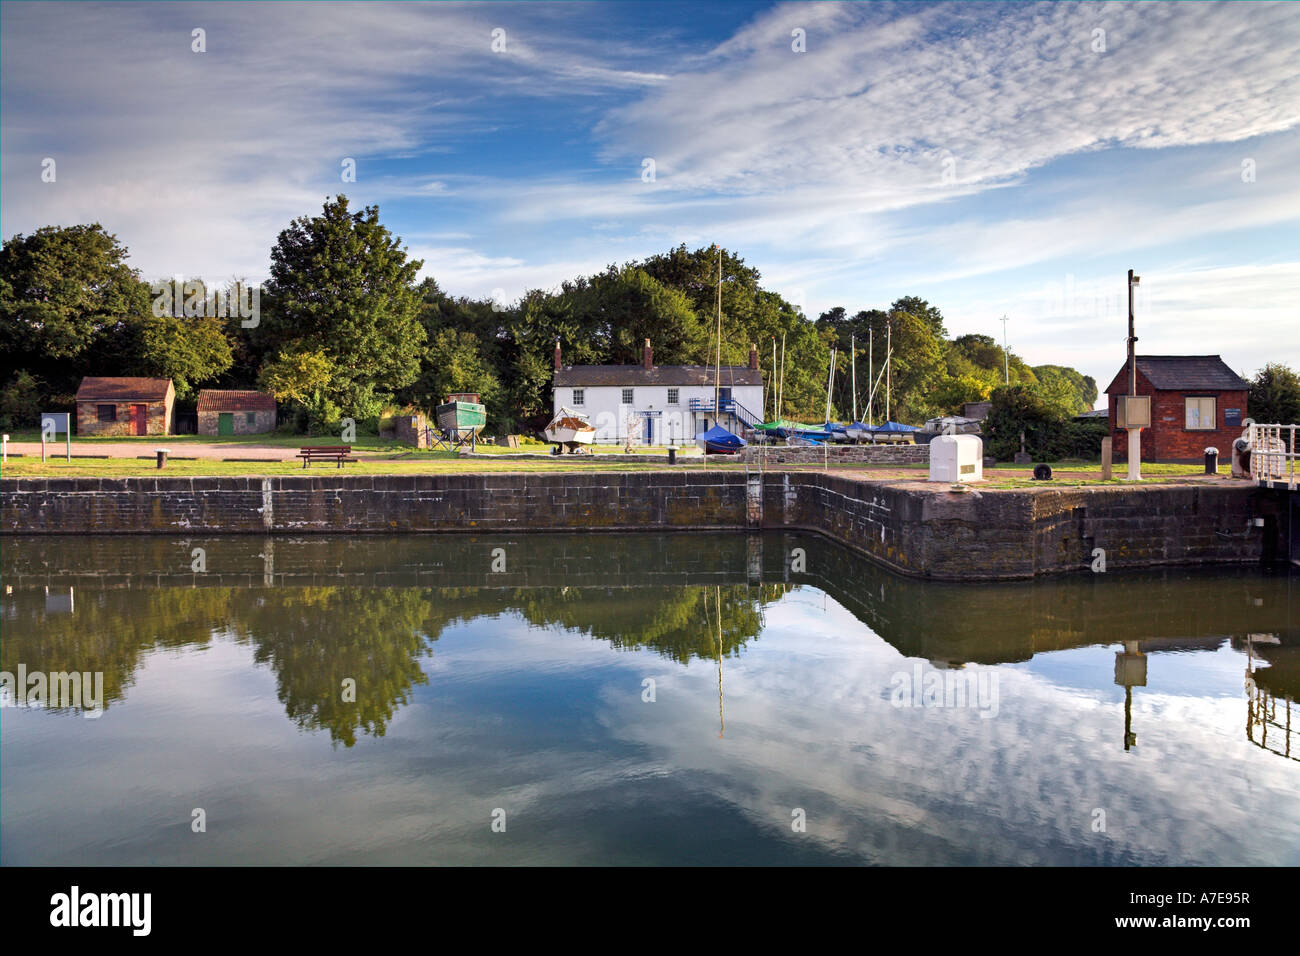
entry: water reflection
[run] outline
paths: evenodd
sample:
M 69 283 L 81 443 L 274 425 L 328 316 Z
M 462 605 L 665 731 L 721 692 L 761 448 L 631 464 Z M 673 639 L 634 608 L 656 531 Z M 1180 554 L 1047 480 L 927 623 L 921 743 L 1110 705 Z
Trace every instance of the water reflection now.
M 4 862 L 723 862 L 1023 863 L 1300 862 L 1294 702 L 1300 694 L 1300 640 L 1292 578 L 1248 568 L 1066 577 L 1024 584 L 942 585 L 895 577 L 816 536 L 770 535 L 29 539 L 0 541 L 0 669 L 103 671 L 106 720 L 4 711 Z M 898 674 L 970 678 L 971 687 L 1000 689 L 1000 707 L 895 706 L 889 691 Z M 202 806 L 223 823 L 198 852 L 186 838 L 189 807 Z M 503 805 L 517 821 L 511 841 L 486 839 L 487 813 Z M 790 833 L 791 807 L 808 810 L 808 834 Z M 191 571 L 193 549 L 204 548 L 207 572 Z M 1095 810 L 1107 811 L 1108 832 L 1091 830 Z
M 721 719 L 723 658 L 736 656 L 762 633 L 764 608 L 804 583 L 817 586 L 905 656 L 923 658 L 938 667 L 1023 662 L 1043 653 L 1096 644 L 1124 646 L 1115 656 L 1114 684 L 1125 688 L 1123 748 L 1137 744 L 1132 722 L 1133 689 L 1147 687 L 1147 653 L 1214 650 L 1226 642 L 1247 653 L 1247 736 L 1285 740 L 1279 752 L 1292 757 L 1290 707 L 1300 694 L 1300 632 L 1290 576 L 1238 569 L 1164 571 L 974 586 L 931 583 L 894 576 L 821 538 L 798 535 L 695 535 L 592 538 L 560 536 L 254 539 L 6 538 L 0 579 L 5 581 L 0 671 L 103 671 L 107 707 L 123 700 L 148 651 L 206 648 L 218 634 L 252 645 L 256 662 L 271 668 L 285 713 L 297 726 L 351 746 L 359 734 L 381 736 L 395 713 L 428 678 L 423 667 L 443 629 L 451 624 L 515 613 L 532 625 L 578 631 L 621 651 L 650 650 L 683 666 L 695 658 L 717 663 Z M 189 570 L 194 547 L 205 549 L 207 572 Z

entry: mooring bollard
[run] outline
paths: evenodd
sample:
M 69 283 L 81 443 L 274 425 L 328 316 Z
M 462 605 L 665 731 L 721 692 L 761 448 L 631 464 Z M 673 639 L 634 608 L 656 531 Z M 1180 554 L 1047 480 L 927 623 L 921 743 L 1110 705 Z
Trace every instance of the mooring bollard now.
M 1205 460 L 1204 464 L 1205 470 L 1205 474 L 1212 475 L 1217 475 L 1219 450 L 1215 447 L 1211 446 L 1205 449 Z
M 169 453 L 169 449 L 158 448 L 160 449 L 156 449 L 156 465 L 157 469 L 162 469 L 166 462 L 167 456 Z
M 668 450 L 668 464 L 675 464 L 676 460 L 676 448 L 670 447 Z

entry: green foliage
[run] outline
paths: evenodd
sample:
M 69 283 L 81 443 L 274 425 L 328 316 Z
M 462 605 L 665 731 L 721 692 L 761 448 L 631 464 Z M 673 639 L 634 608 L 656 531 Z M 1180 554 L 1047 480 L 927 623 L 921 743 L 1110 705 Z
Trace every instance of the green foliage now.
M 1110 431 L 1106 420 L 1074 421 L 1040 385 L 1015 384 L 1010 386 L 1000 386 L 993 391 L 991 408 L 982 425 L 986 453 L 1000 460 L 1011 460 L 1020 449 L 1020 435 L 1024 435 L 1025 451 L 1038 461 L 1053 461 L 1068 458 L 1093 458 L 1099 454 L 1101 441 Z
M 339 407 L 329 397 L 327 389 L 336 376 L 335 365 L 322 349 L 309 349 L 301 343 L 292 343 L 263 367 L 259 380 L 260 387 L 272 394 L 280 402 L 289 402 L 299 407 L 302 426 L 310 433 L 319 434 L 332 431 L 341 418 Z
M 1300 376 L 1286 365 L 1272 362 L 1259 371 L 1251 381 L 1247 409 L 1248 415 L 1260 424 L 1291 424 L 1300 422 Z
M 26 370 L 20 370 L 5 383 L 3 393 L 0 393 L 0 427 L 14 430 L 38 427 L 39 418 L 42 412 L 42 390 L 40 382 Z
M 151 315 L 132 322 L 130 358 L 124 367 L 139 375 L 173 379 L 177 401 L 187 401 L 197 396 L 197 385 L 210 383 L 231 367 L 233 361 L 231 345 L 220 318 L 212 317 L 177 318 L 167 314 L 160 317 Z
M 1098 396 L 1097 382 L 1091 377 L 1083 375 L 1073 368 L 1054 365 L 1035 366 L 1032 370 L 1049 401 L 1058 406 L 1064 414 L 1071 416 L 1081 414 L 1092 409 Z
M 323 388 L 323 398 L 358 420 L 377 416 L 394 391 L 412 383 L 420 371 L 420 356 L 427 336 L 417 317 L 421 297 L 412 283 L 423 262 L 409 259 L 401 245 L 379 221 L 377 206 L 349 214 L 347 198 L 341 195 L 325 203 L 321 216 L 297 218 L 281 233 L 273 249 L 262 344 L 268 352 L 302 340 L 316 345 L 331 362 L 331 379 Z
M 428 414 L 452 392 L 476 392 L 489 411 L 490 423 L 496 430 L 509 430 L 513 425 L 513 419 L 503 401 L 505 392 L 496 374 L 483 356 L 480 341 L 474 333 L 445 328 L 435 333 L 425 352 L 425 367 L 419 378 L 405 393 L 413 404 Z
M 55 393 L 72 393 L 83 374 L 113 369 L 112 361 L 118 356 L 112 340 L 128 320 L 145 318 L 150 312 L 149 289 L 126 263 L 127 249 L 97 223 L 67 227 L 44 226 L 29 236 L 15 235 L 0 247 L 0 380 L 8 380 L 18 369 L 26 369 Z

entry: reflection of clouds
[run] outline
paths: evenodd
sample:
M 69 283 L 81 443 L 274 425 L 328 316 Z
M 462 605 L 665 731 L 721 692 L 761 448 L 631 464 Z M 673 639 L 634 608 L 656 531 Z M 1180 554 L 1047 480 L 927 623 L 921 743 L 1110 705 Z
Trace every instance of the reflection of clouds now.
M 666 721 L 646 722 L 615 696 L 605 697 L 603 721 L 613 735 L 633 739 L 678 768 L 710 769 L 720 790 L 744 812 L 778 827 L 787 826 L 791 806 L 809 808 L 809 837 L 884 863 L 944 863 L 961 856 L 973 862 L 1296 863 L 1295 833 L 1300 820 L 1295 769 L 1252 755 L 1240 731 L 1244 700 L 1175 697 L 1139 690 L 1135 710 L 1140 750 L 1127 756 L 1119 746 L 1123 714 L 1117 705 L 1090 693 L 1056 687 L 1020 668 L 1000 667 L 1001 715 L 982 721 L 977 710 L 897 709 L 881 692 L 901 660 L 891 647 L 852 640 L 863 629 L 835 605 L 820 628 L 778 606 L 767 610 L 768 629 L 749 655 L 723 665 L 728 717 L 725 744 L 711 739 L 717 725 L 714 672 L 698 663 L 659 686 Z M 1107 810 L 1107 834 L 1090 832 L 1092 808 Z M 1162 668 L 1181 666 L 1185 658 L 1158 658 Z M 831 624 L 843 625 L 838 638 L 827 640 Z
M 1151 687 L 1134 690 L 1135 752 L 1122 751 L 1123 706 L 1100 668 L 1090 686 L 1064 687 L 1025 664 L 999 667 L 1000 716 L 981 720 L 978 710 L 896 709 L 888 701 L 890 675 L 912 664 L 820 591 L 804 588 L 767 607 L 764 633 L 722 664 L 727 735 L 718 740 L 717 664 L 698 658 L 683 668 L 652 650 L 612 651 L 606 642 L 560 628 L 531 626 L 513 612 L 448 625 L 424 666 L 430 679 L 393 718 L 383 738 L 360 737 L 352 749 L 330 747 L 328 734 L 301 732 L 283 715 L 270 669 L 252 665 L 252 649 L 224 637 L 203 650 L 146 654 L 130 699 L 95 722 L 4 714 L 4 863 L 254 863 L 315 863 L 524 863 L 675 862 L 690 854 L 767 853 L 771 862 L 793 857 L 901 864 L 1002 863 L 1296 863 L 1296 768 L 1244 740 L 1244 699 L 1172 695 L 1161 688 L 1212 659 L 1239 676 L 1239 655 L 1152 655 Z M 189 834 L 189 811 L 199 805 L 208 811 L 209 833 Z M 1049 654 L 1063 673 L 1066 661 L 1114 650 L 1087 648 Z M 642 703 L 640 680 L 648 675 L 657 681 L 657 703 Z M 790 810 L 807 809 L 808 833 L 791 833 Z M 494 807 L 508 811 L 505 836 L 488 830 Z M 1090 832 L 1093 807 L 1106 809 L 1108 833 Z

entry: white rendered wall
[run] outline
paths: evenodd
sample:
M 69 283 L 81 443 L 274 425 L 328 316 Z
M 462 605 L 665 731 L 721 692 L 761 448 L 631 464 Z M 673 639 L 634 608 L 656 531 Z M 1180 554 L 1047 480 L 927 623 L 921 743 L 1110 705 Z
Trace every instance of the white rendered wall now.
M 636 441 L 645 444 L 645 419 L 635 413 L 643 411 L 660 411 L 661 415 L 654 417 L 653 444 L 692 444 L 695 434 L 716 423 L 718 417 L 711 412 L 691 413 L 690 404 L 692 398 L 712 403 L 714 399 L 714 386 L 676 386 L 679 400 L 676 405 L 668 405 L 669 386 L 633 386 L 633 405 L 622 404 L 622 386 L 579 387 L 584 393 L 584 405 L 575 405 L 573 398 L 574 387 L 553 388 L 553 412 L 566 405 L 585 416 L 596 429 L 596 443 L 623 444 L 627 437 L 630 417 Z M 756 386 L 731 386 L 731 397 L 752 414 L 762 418 L 764 413 L 764 388 Z M 721 420 L 725 428 L 732 425 L 731 415 L 724 413 Z

